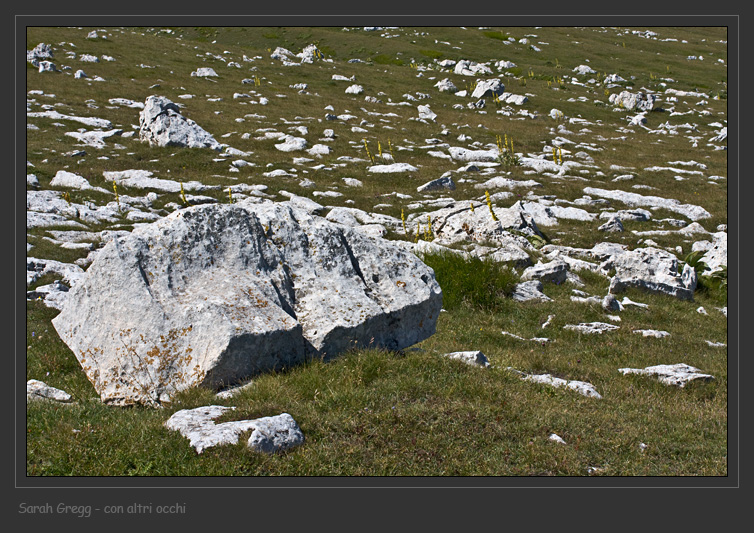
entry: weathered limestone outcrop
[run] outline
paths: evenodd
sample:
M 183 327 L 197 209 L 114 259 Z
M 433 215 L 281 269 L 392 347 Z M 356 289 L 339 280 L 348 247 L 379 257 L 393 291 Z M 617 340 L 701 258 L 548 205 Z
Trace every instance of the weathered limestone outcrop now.
M 196 148 L 209 148 L 219 151 L 224 147 L 216 141 L 212 135 L 199 126 L 192 120 L 182 115 L 178 106 L 165 97 L 152 95 L 146 98 L 144 109 L 139 113 L 140 122 L 139 137 L 151 145 L 162 146 L 174 146 Z
M 138 227 L 130 234 L 113 239 L 98 253 L 82 280 L 71 288 L 62 311 L 52 323 L 74 353 L 104 402 L 122 405 L 137 403 L 154 405 L 169 401 L 173 394 L 190 386 L 226 387 L 258 373 L 291 366 L 313 357 L 328 359 L 352 347 L 372 345 L 399 350 L 433 335 L 443 296 L 431 269 L 399 246 L 288 206 L 270 202 L 254 203 L 250 199 L 234 204 L 201 205 L 178 211 L 154 223 Z

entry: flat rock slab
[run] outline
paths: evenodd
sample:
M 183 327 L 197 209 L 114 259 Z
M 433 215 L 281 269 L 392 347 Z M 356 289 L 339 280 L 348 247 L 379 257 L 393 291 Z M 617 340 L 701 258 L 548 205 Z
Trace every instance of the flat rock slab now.
M 460 352 L 456 352 L 445 354 L 443 355 L 451 359 L 459 360 L 467 364 L 480 366 L 485 368 L 491 366 L 486 356 L 480 351 L 462 351 Z
M 645 337 L 649 337 L 662 338 L 670 336 L 670 333 L 666 331 L 647 329 L 639 329 L 637 330 L 633 330 L 633 333 L 641 334 Z
M 613 331 L 619 329 L 619 327 L 612 324 L 597 322 L 592 322 L 590 323 L 581 323 L 577 325 L 566 325 L 562 328 L 572 330 L 585 334 L 601 334 L 607 331 Z
M 224 389 L 262 372 L 290 367 L 313 357 L 327 360 L 353 347 L 371 345 L 399 351 L 434 334 L 443 296 L 431 269 L 402 247 L 283 204 L 245 200 L 234 204 L 212 204 L 186 208 L 111 240 L 100 250 L 82 279 L 69 290 L 62 312 L 52 321 L 62 340 L 71 348 L 104 402 L 119 405 L 140 404 L 155 405 L 169 401 L 176 392 L 194 386 Z
M 655 376 L 664 384 L 676 386 L 683 388 L 689 382 L 700 379 L 704 381 L 709 381 L 714 379 L 713 375 L 703 374 L 699 369 L 682 363 L 671 365 L 659 365 L 647 367 L 643 369 L 623 368 L 617 370 L 625 375 L 630 374 L 639 374 Z
M 27 382 L 27 401 L 40 400 L 48 400 L 66 403 L 71 401 L 71 395 L 62 390 L 52 387 L 41 381 L 32 379 Z
M 286 413 L 275 416 L 250 420 L 227 422 L 217 424 L 213 421 L 228 411 L 236 408 L 212 405 L 188 410 L 182 410 L 175 413 L 164 423 L 168 429 L 178 431 L 187 438 L 198 453 L 209 447 L 226 444 L 236 444 L 242 433 L 252 431 L 248 443 L 250 448 L 267 453 L 281 452 L 303 444 L 305 439 L 298 425 L 290 414 Z
M 537 375 L 525 373 L 510 367 L 508 369 L 521 376 L 524 381 L 545 384 L 558 388 L 565 387 L 575 391 L 584 396 L 598 399 L 602 398 L 593 385 L 587 382 L 572 380 L 567 380 L 555 377 L 549 374 L 543 374 Z
M 679 200 L 665 198 L 654 196 L 646 196 L 634 193 L 618 190 L 608 190 L 590 187 L 586 187 L 583 192 L 588 195 L 592 195 L 604 198 L 618 200 L 632 207 L 649 206 L 661 207 L 683 215 L 694 221 L 711 217 L 711 214 L 702 207 L 690 204 L 682 204 Z
M 376 165 L 368 167 L 368 172 L 375 173 L 392 173 L 409 172 L 418 171 L 417 167 L 414 166 L 407 163 L 392 163 L 394 164 L 382 165 Z

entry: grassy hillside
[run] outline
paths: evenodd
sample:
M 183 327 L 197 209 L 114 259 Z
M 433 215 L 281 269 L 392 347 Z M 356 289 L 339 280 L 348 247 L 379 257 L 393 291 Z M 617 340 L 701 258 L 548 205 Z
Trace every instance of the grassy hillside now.
M 219 186 L 200 193 L 227 204 L 229 186 L 254 185 L 275 201 L 287 200 L 286 192 L 308 197 L 327 207 L 348 206 L 400 218 L 428 209 L 408 207 L 415 202 L 441 197 L 483 202 L 485 190 L 475 186 L 496 175 L 539 185 L 516 188 L 493 205 L 506 208 L 521 200 L 544 200 L 593 212 L 630 208 L 617 200 L 581 204 L 587 187 L 635 192 L 702 207 L 712 216 L 696 221 L 711 234 L 727 222 L 727 141 L 712 140 L 727 123 L 727 29 L 722 27 L 662 28 L 570 27 L 449 28 L 235 27 L 88 28 L 36 27 L 27 29 L 27 50 L 43 42 L 52 45 L 57 72 L 42 72 L 27 62 L 27 111 L 106 119 L 121 132 L 104 140 L 104 147 L 85 146 L 69 133 L 96 130 L 67 118 L 27 118 L 27 171 L 38 181 L 27 190 L 54 190 L 74 204 L 104 205 L 116 199 L 106 171 L 149 170 L 155 178 Z M 516 302 L 510 294 L 523 269 L 427 255 L 445 295 L 436 335 L 402 352 L 354 350 L 329 363 L 314 361 L 286 372 L 259 376 L 251 387 L 232 399 L 219 400 L 211 390 L 186 390 L 164 409 L 105 407 L 73 355 L 50 324 L 57 311 L 36 300 L 27 302 L 26 375 L 71 393 L 75 405 L 34 402 L 27 404 L 27 474 L 31 476 L 540 476 L 727 476 L 728 349 L 705 342 L 727 343 L 727 283 L 703 277 L 692 302 L 631 289 L 624 295 L 649 307 L 608 314 L 599 304 L 573 302 L 573 289 L 603 297 L 610 279 L 595 273 L 579 272 L 584 285 L 544 283 L 549 302 Z M 270 457 L 247 449 L 245 443 L 211 448 L 198 455 L 184 437 L 162 426 L 175 411 L 212 404 L 237 407 L 224 421 L 291 413 L 307 437 L 304 446 Z M 651 221 L 625 221 L 622 234 L 598 231 L 603 219 L 586 222 L 562 218 L 542 229 L 549 244 L 586 248 L 604 240 L 640 249 L 650 240 L 685 261 L 694 243 L 712 236 L 676 232 L 689 219 L 668 209 L 651 209 Z M 213 150 L 150 146 L 138 139 L 139 110 L 113 98 L 141 102 L 154 93 L 168 98 L 219 141 L 250 155 L 222 158 Z M 519 158 L 544 156 L 586 165 L 559 175 L 504 162 L 491 174 L 457 170 L 465 164 L 428 153 L 448 146 L 491 149 L 506 138 Z M 88 256 L 86 247 L 61 246 L 60 233 L 74 229 L 65 225 L 27 228 L 28 257 L 72 263 Z M 665 386 L 652 377 L 620 374 L 618 368 L 687 363 L 716 378 L 681 388 Z M 500 78 L 509 93 L 529 98 L 523 105 L 508 105 L 487 97 L 483 108 L 468 107 L 477 100 L 438 90 L 434 85 L 444 78 L 471 92 L 479 79 Z M 593 383 L 602 399 L 524 381 L 508 368 Z M 609 103 L 610 95 L 623 91 L 657 93 L 658 100 L 642 126 L 629 123 L 637 113 Z M 277 151 L 266 130 L 297 135 L 303 125 L 310 145 L 327 144 L 332 152 L 322 156 Z M 280 46 L 296 54 L 314 43 L 325 57 L 290 67 L 269 56 Z M 381 152 L 419 169 L 409 174 L 374 174 L 366 170 Z M 562 327 L 581 322 L 611 322 L 607 315 L 620 316 L 620 330 L 588 336 Z M 481 370 L 441 356 L 448 352 L 481 349 L 494 367 Z M 492 73 L 466 77 L 438 64 L 444 60 L 486 63 Z M 180 193 L 157 192 L 151 212 L 163 216 L 185 204 Z M 93 189 L 69 189 L 49 184 L 61 169 L 86 177 Z M 419 194 L 417 187 L 452 170 L 456 190 Z M 131 230 L 136 222 L 125 217 L 113 222 L 83 223 L 83 231 Z M 633 332 L 642 328 L 667 331 L 669 338 L 651 338 Z M 117 187 L 120 196 L 143 197 L 151 190 Z M 417 105 L 430 105 L 436 121 L 419 120 Z M 191 76 L 201 66 L 215 69 L 217 78 Z M 415 235 L 391 230 L 386 238 L 415 241 Z M 27 291 L 61 278 L 49 275 L 28 286 Z M 361 95 L 344 92 L 352 83 L 364 87 Z M 523 341 L 502 331 L 524 338 L 547 337 L 551 342 Z M 591 66 L 592 75 L 573 72 L 579 65 Z M 334 130 L 334 141 L 321 141 L 326 129 Z M 287 176 L 264 176 L 275 169 L 286 170 Z M 516 65 L 499 70 L 496 64 L 504 59 Z M 361 187 L 349 186 L 343 178 L 361 180 Z M 81 61 L 84 53 L 99 58 L 98 62 Z M 237 168 L 231 164 L 239 158 L 250 164 Z M 548 440 L 556 432 L 566 445 Z M 615 73 L 625 81 L 605 83 Z M 326 114 L 354 117 L 328 120 Z M 100 236 L 86 241 L 100 247 Z

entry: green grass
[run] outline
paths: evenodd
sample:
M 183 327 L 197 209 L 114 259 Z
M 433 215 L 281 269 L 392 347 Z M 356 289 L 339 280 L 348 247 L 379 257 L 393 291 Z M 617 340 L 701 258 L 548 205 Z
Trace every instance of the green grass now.
M 56 96 L 28 95 L 33 111 L 46 104 L 64 114 L 105 118 L 124 131 L 137 131 L 138 109 L 109 104 L 110 97 L 139 101 L 158 93 L 184 105 L 182 112 L 220 140 L 252 154 L 242 158 L 255 165 L 234 171 L 211 150 L 150 147 L 135 136 L 108 138 L 104 148 L 83 147 L 87 155 L 75 159 L 64 154 L 82 148 L 67 132 L 87 127 L 67 120 L 28 118 L 27 159 L 43 190 L 61 168 L 82 175 L 95 187 L 113 190 L 103 172 L 145 168 L 158 178 L 223 187 L 199 193 L 227 203 L 227 185 L 264 185 L 274 201 L 286 200 L 280 190 L 308 197 L 328 207 L 348 206 L 398 217 L 414 201 L 450 196 L 462 202 L 482 197 L 475 185 L 495 175 L 540 182 L 531 194 L 572 202 L 583 198 L 585 187 L 625 190 L 703 206 L 713 217 L 698 221 L 710 233 L 727 221 L 728 179 L 709 183 L 706 176 L 727 176 L 727 152 L 706 145 L 727 117 L 727 59 L 726 28 L 649 28 L 666 41 L 632 35 L 633 28 L 404 28 L 374 32 L 337 27 L 275 28 L 108 28 L 109 39 L 84 39 L 92 28 L 27 28 L 27 50 L 44 41 L 55 46 L 55 62 L 73 70 L 50 74 L 27 68 L 27 88 Z M 316 360 L 283 372 L 255 377 L 253 386 L 231 400 L 218 400 L 210 390 L 184 390 L 163 410 L 103 406 L 70 350 L 50 324 L 57 312 L 37 301 L 26 303 L 26 374 L 72 394 L 75 404 L 30 403 L 27 407 L 27 475 L 35 476 L 586 476 L 592 466 L 605 476 L 727 476 L 728 351 L 704 341 L 727 342 L 727 276 L 701 277 L 692 302 L 630 289 L 624 295 L 650 309 L 628 307 L 620 314 L 620 330 L 591 336 L 563 329 L 566 324 L 610 320 L 601 306 L 570 301 L 574 284 L 543 284 L 550 301 L 517 303 L 509 296 L 522 270 L 450 254 L 424 256 L 443 290 L 443 307 L 434 336 L 399 353 L 373 349 L 352 351 L 327 363 Z M 163 426 L 175 411 L 211 404 L 236 406 L 223 421 L 291 413 L 307 437 L 304 446 L 270 457 L 248 450 L 244 441 L 195 453 L 185 438 Z M 457 190 L 419 194 L 415 188 L 463 164 L 427 155 L 427 138 L 454 146 L 495 145 L 497 135 L 512 138 L 518 154 L 537 155 L 559 135 L 574 143 L 563 145 L 564 161 L 575 161 L 577 151 L 586 151 L 595 161 L 562 177 L 534 173 L 524 166 L 504 165 L 493 175 L 457 171 Z M 512 110 L 536 113 L 536 118 L 502 115 L 490 99 L 482 112 L 465 108 L 470 100 L 437 91 L 433 84 L 447 76 L 460 90 L 477 81 L 436 65 L 444 59 L 482 61 L 510 60 L 518 67 L 495 74 L 513 94 L 528 94 L 529 102 Z M 602 79 L 613 72 L 628 80 L 610 91 L 649 89 L 662 94 L 666 87 L 711 95 L 700 107 L 697 98 L 682 97 L 647 115 L 649 129 L 679 125 L 678 135 L 653 133 L 627 124 L 628 112 L 609 106 Z M 648 222 L 624 221 L 625 233 L 606 234 L 596 229 L 605 221 L 579 222 L 561 218 L 556 226 L 541 227 L 550 244 L 586 248 L 604 240 L 640 248 L 637 232 L 658 229 L 657 219 L 684 217 L 659 208 Z M 325 128 L 335 131 L 332 153 L 302 164 L 274 148 L 275 140 L 256 140 L 262 127 L 289 134 L 298 125 L 307 126 L 309 145 L 319 142 Z M 646 376 L 622 376 L 616 369 L 685 362 L 715 376 L 712 382 L 669 388 Z M 390 138 L 396 162 L 412 163 L 419 170 L 401 175 L 368 173 L 366 162 L 342 164 L 341 156 L 366 159 L 363 138 L 373 153 Z M 568 391 L 521 381 L 508 367 L 592 383 L 604 398 L 596 400 Z M 88 255 L 82 250 L 67 250 L 45 239 L 57 227 L 28 230 L 29 256 L 71 262 Z M 332 61 L 284 68 L 269 55 L 278 45 L 297 53 L 312 42 Z M 480 370 L 443 357 L 448 352 L 481 349 L 494 367 Z M 650 236 L 661 248 L 682 247 L 681 261 L 704 235 L 686 236 Z M 691 160 L 705 164 L 704 177 L 646 169 Z M 610 281 L 599 273 L 578 272 L 586 293 L 603 297 Z M 103 205 L 114 198 L 102 192 L 73 190 L 70 200 Z M 344 94 L 349 83 L 331 79 L 333 74 L 353 76 L 366 92 L 358 97 Z M 117 59 L 91 64 L 65 57 L 68 50 Z M 438 117 L 434 124 L 416 121 L 418 104 L 429 104 Z M 181 204 L 180 193 L 160 194 L 154 206 L 166 215 L 166 203 Z M 199 66 L 213 67 L 219 75 L 217 82 L 189 76 Z M 659 329 L 671 334 L 666 339 L 642 338 L 634 329 Z M 87 224 L 89 231 L 134 227 L 125 219 L 113 224 Z M 513 189 L 500 208 L 526 199 L 529 189 Z M 235 92 L 268 97 L 268 106 L 233 98 Z M 357 119 L 325 121 L 328 105 Z M 80 69 L 107 82 L 81 81 L 66 73 Z M 542 49 L 502 41 L 531 34 L 528 41 Z M 588 63 L 597 74 L 575 75 L 573 67 Z M 120 195 L 143 196 L 147 191 L 118 186 Z M 262 173 L 283 168 L 295 176 L 271 178 Z M 503 335 L 502 330 L 524 338 L 547 337 L 551 342 L 539 343 Z M 343 192 L 341 197 L 315 197 L 313 191 Z M 565 447 L 547 440 L 552 431 L 566 440 Z M 547 116 L 553 107 L 566 114 L 559 122 Z M 346 187 L 345 177 L 360 179 L 363 187 Z M 606 206 L 576 206 L 596 214 Z M 414 239 L 391 230 L 388 239 Z M 30 289 L 58 278 L 53 275 L 35 282 Z M 609 201 L 610 209 L 628 209 L 622 202 Z M 307 82 L 306 94 L 289 87 Z M 256 76 L 260 87 L 240 82 Z M 629 172 L 633 181 L 611 181 Z M 704 55 L 704 61 L 686 60 L 689 55 Z M 421 92 L 432 98 L 409 100 Z
M 443 305 L 446 310 L 452 310 L 462 305 L 466 305 L 475 309 L 487 311 L 500 311 L 504 305 L 505 297 L 511 295 L 514 287 L 518 280 L 518 276 L 513 269 L 504 264 L 488 259 L 470 258 L 466 259 L 461 254 L 447 253 L 422 254 L 422 261 L 434 270 L 435 276 L 443 291 Z

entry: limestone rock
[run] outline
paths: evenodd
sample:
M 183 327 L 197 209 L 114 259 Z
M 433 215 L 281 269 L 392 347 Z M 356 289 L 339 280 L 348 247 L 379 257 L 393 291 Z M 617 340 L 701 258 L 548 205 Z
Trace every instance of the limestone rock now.
M 27 401 L 40 400 L 50 400 L 58 402 L 71 402 L 71 395 L 62 390 L 52 387 L 41 381 L 33 379 L 27 381 Z
M 638 329 L 633 331 L 633 333 L 638 333 L 645 337 L 663 338 L 669 336 L 670 333 L 666 331 L 647 329 Z
M 452 81 L 446 78 L 433 85 L 441 92 L 450 92 L 454 93 L 458 91 L 458 88 L 454 85 Z
M 715 378 L 710 375 L 701 373 L 699 369 L 682 363 L 671 365 L 659 365 L 647 367 L 643 369 L 622 368 L 617 370 L 625 375 L 632 374 L 655 375 L 663 384 L 677 386 L 683 388 L 688 383 L 694 380 L 700 379 L 704 381 L 709 381 Z
M 146 99 L 144 109 L 139 113 L 140 123 L 139 136 L 141 140 L 146 141 L 151 145 L 162 146 L 175 146 L 195 148 L 210 148 L 218 151 L 222 150 L 222 145 L 215 140 L 213 136 L 199 126 L 194 121 L 183 116 L 178 106 L 165 97 L 159 96 L 150 96 Z
M 521 95 L 509 93 L 504 93 L 499 96 L 500 101 L 507 104 L 511 104 L 520 106 L 528 102 L 528 97 L 525 95 Z
M 619 106 L 630 111 L 635 109 L 639 111 L 652 111 L 656 100 L 656 96 L 652 94 L 648 94 L 643 92 L 636 93 L 632 93 L 628 91 L 623 91 L 619 93 L 614 93 L 609 96 L 609 102 L 614 105 Z
M 151 405 L 167 402 L 178 391 L 194 386 L 225 388 L 260 372 L 292 366 L 314 356 L 327 360 L 356 345 L 371 345 L 400 350 L 433 335 L 441 304 L 442 294 L 433 272 L 414 255 L 383 239 L 377 239 L 294 208 L 270 202 L 254 203 L 250 199 L 231 204 L 210 204 L 183 209 L 153 223 L 138 226 L 132 233 L 112 240 L 100 250 L 81 281 L 72 287 L 62 311 L 52 322 L 62 339 L 72 350 L 104 402 L 122 405 L 140 403 Z
M 433 121 L 436 119 L 437 115 L 432 111 L 428 105 L 418 105 L 417 108 L 420 119 Z
M 508 369 L 520 375 L 524 381 L 545 384 L 558 388 L 564 386 L 579 393 L 587 397 L 591 397 L 597 399 L 601 399 L 602 397 L 591 383 L 574 380 L 567 380 L 553 376 L 549 374 L 531 375 L 509 367 Z
M 723 270 L 723 267 L 727 267 L 727 232 L 718 232 L 713 235 L 713 241 L 711 246 L 702 257 L 701 260 L 706 264 L 705 273 L 712 273 Z
M 617 190 L 608 190 L 590 187 L 586 187 L 583 193 L 610 199 L 618 200 L 632 207 L 645 206 L 652 206 L 661 207 L 681 214 L 693 221 L 711 217 L 711 214 L 702 207 L 690 204 L 683 204 L 679 201 L 674 199 L 670 199 L 654 196 L 646 196 L 634 193 Z
M 27 61 L 36 67 L 40 67 L 40 60 L 52 59 L 53 57 L 52 47 L 48 44 L 44 43 L 40 43 L 28 52 L 27 50 Z
M 608 293 L 603 299 L 601 303 L 603 309 L 609 312 L 612 311 L 623 311 L 624 309 L 623 305 L 616 299 L 614 295 Z
M 40 286 L 32 291 L 27 291 L 27 300 L 32 300 L 39 299 L 43 300 L 46 306 L 60 310 L 63 306 L 69 290 L 69 287 L 57 280 L 50 284 L 41 286 Z
M 585 334 L 601 334 L 607 331 L 613 331 L 619 329 L 619 326 L 614 326 L 616 325 L 600 322 L 594 322 L 590 323 L 581 323 L 577 325 L 566 325 L 562 328 L 572 330 Z
M 479 80 L 470 97 L 475 99 L 498 95 L 502 94 L 505 90 L 505 86 L 500 79 Z
M 49 184 L 54 187 L 61 187 L 79 189 L 90 189 L 91 186 L 87 179 L 74 173 L 63 170 L 59 170 Z
M 591 67 L 582 64 L 574 68 L 573 71 L 574 72 L 581 75 L 592 74 L 596 73 L 595 72 Z
M 306 139 L 289 135 L 285 135 L 281 140 L 284 141 L 275 145 L 275 148 L 280 151 L 287 152 L 303 150 L 307 147 L 307 143 Z
M 621 220 L 618 216 L 614 216 L 602 225 L 598 227 L 598 230 L 610 233 L 623 232 L 624 228 Z
M 453 160 L 464 162 L 474 162 L 493 161 L 497 161 L 500 153 L 496 150 L 471 150 L 461 147 L 449 147 L 448 150 Z
M 615 273 L 610 284 L 609 293 L 614 294 L 622 291 L 629 287 L 637 287 L 653 292 L 663 293 L 685 300 L 693 300 L 693 295 L 697 282 L 696 273 L 689 265 L 685 265 L 682 272 L 678 273 L 678 260 L 673 254 L 657 248 L 649 247 L 626 252 L 614 256 L 603 263 L 600 267 L 603 273 L 615 268 Z
M 535 280 L 520 283 L 515 286 L 512 296 L 513 299 L 520 302 L 534 300 L 551 301 L 551 299 L 542 292 L 543 285 L 541 281 Z
M 540 262 L 535 265 L 528 268 L 522 273 L 521 278 L 524 281 L 538 279 L 538 280 L 560 284 L 566 280 L 566 276 L 569 269 L 569 264 L 558 258 L 545 264 Z
M 464 351 L 460 352 L 456 352 L 445 354 L 445 357 L 462 361 L 467 364 L 480 366 L 486 368 L 490 366 L 490 364 L 486 356 L 480 351 Z
M 450 175 L 446 175 L 417 187 L 417 192 L 426 192 L 440 190 L 455 190 L 456 188 L 455 183 Z
M 190 73 L 192 77 L 218 77 L 218 76 L 214 69 L 207 67 L 200 67 L 195 71 Z
M 287 413 L 271 417 L 264 417 L 259 419 L 227 422 L 217 424 L 213 421 L 226 412 L 236 408 L 212 405 L 188 410 L 182 410 L 173 414 L 165 423 L 166 428 L 176 431 L 188 439 L 197 452 L 201 453 L 207 448 L 219 445 L 237 443 L 242 433 L 252 431 L 248 443 L 249 447 L 265 453 L 277 453 L 301 445 L 304 441 L 304 435 L 291 415 Z
M 368 172 L 377 173 L 390 173 L 409 172 L 418 171 L 417 167 L 414 166 L 407 163 L 392 163 L 394 164 L 382 165 L 374 165 L 367 168 Z

